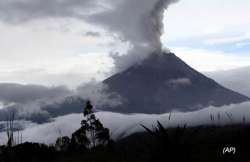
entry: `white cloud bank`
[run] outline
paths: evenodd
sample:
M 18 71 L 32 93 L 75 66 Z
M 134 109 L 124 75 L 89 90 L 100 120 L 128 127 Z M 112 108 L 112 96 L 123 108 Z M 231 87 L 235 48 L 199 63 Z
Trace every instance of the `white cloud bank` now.
M 136 114 L 129 115 L 107 112 L 100 112 L 96 113 L 97 117 L 103 122 L 104 126 L 109 128 L 111 131 L 111 135 L 113 139 L 121 138 L 136 132 L 145 130 L 139 125 L 142 124 L 150 128 L 154 125 L 158 119 L 162 123 L 167 127 L 169 127 L 186 124 L 189 126 L 203 125 L 210 124 L 217 124 L 221 125 L 235 123 L 242 123 L 244 117 L 246 120 L 246 122 L 250 122 L 250 102 L 246 102 L 241 104 L 219 107 L 221 108 L 210 107 L 197 111 L 186 113 L 175 112 L 171 114 L 171 120 L 169 120 L 169 113 L 160 115 L 156 115 Z M 23 140 L 25 141 L 40 142 L 49 144 L 54 143 L 57 137 L 66 135 L 69 136 L 77 129 L 80 127 L 80 122 L 82 119 L 82 114 L 72 114 L 56 118 L 54 122 L 34 126 L 24 130 L 23 132 Z M 4 143 L 6 140 L 6 133 L 2 132 L 0 135 L 0 143 Z M 214 121 L 210 121 L 210 115 L 213 115 L 215 119 Z M 218 120 L 218 114 L 220 114 L 220 120 Z M 228 116 L 232 115 L 232 117 Z

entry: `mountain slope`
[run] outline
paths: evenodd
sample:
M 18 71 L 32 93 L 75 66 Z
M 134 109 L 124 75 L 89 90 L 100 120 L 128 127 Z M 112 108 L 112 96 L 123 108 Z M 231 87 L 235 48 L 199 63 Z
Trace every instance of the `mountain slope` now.
M 121 96 L 123 100 L 123 104 L 115 108 L 109 108 L 106 110 L 129 113 L 162 113 L 176 110 L 181 111 L 189 111 L 199 109 L 210 105 L 219 106 L 243 102 L 249 100 L 249 98 L 231 90 L 225 88 L 218 84 L 213 80 L 208 78 L 190 67 L 175 55 L 171 53 L 151 54 L 149 57 L 140 63 L 133 66 L 122 72 L 112 76 L 109 78 L 103 81 L 103 83 L 109 85 L 110 91 L 115 92 Z

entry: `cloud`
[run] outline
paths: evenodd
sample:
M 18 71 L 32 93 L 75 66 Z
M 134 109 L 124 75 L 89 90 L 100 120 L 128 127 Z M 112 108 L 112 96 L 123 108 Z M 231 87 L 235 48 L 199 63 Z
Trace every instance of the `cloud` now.
M 173 86 L 178 85 L 176 86 L 181 85 L 185 85 L 183 86 L 192 84 L 191 80 L 188 78 L 179 78 L 177 79 L 172 79 L 168 81 L 168 84 L 172 84 Z
M 140 114 L 133 114 L 129 115 L 107 112 L 97 112 L 96 115 L 103 123 L 105 127 L 109 128 L 113 139 L 119 139 L 127 136 L 133 133 L 143 131 L 145 130 L 139 125 L 142 124 L 150 128 L 159 120 L 164 126 L 169 127 L 173 127 L 186 124 L 189 126 L 194 126 L 214 124 L 221 125 L 236 123 L 242 123 L 244 117 L 249 124 L 250 120 L 250 102 L 246 102 L 240 104 L 224 106 L 220 107 L 210 107 L 197 111 L 184 113 L 178 112 L 172 112 L 170 120 L 169 119 L 169 113 L 165 114 L 158 115 Z M 53 122 L 40 125 L 36 125 L 28 124 L 31 126 L 23 131 L 22 130 L 24 141 L 40 142 L 50 144 L 55 142 L 57 137 L 66 135 L 69 136 L 77 129 L 80 127 L 80 122 L 83 118 L 82 114 L 72 114 L 63 116 L 56 118 Z M 4 143 L 6 138 L 5 132 L 1 132 L 0 137 L 1 143 Z M 214 116 L 215 121 L 211 121 L 210 116 Z
M 21 23 L 33 20 L 35 20 L 43 18 L 76 18 L 81 17 L 85 15 L 88 15 L 89 11 L 94 8 L 97 7 L 96 1 L 90 0 L 70 0 L 72 1 L 64 0 L 52 0 L 54 1 L 48 0 L 11 0 L 9 1 L 1 1 L 0 4 L 0 18 L 4 21 L 10 23 Z M 101 3 L 98 4 L 101 5 Z
M 3 54 L 0 55 L 6 59 L 0 59 L 0 74 L 1 78 L 0 82 L 5 83 L 16 82 L 22 84 L 37 84 L 45 86 L 61 86 L 61 85 L 69 87 L 70 89 L 74 89 L 81 84 L 89 82 L 93 79 L 100 81 L 110 75 L 109 71 L 113 68 L 113 62 L 111 58 L 106 55 L 102 53 L 87 53 L 73 54 L 70 52 L 66 52 L 66 50 L 62 53 L 59 51 L 58 56 L 53 57 L 58 54 L 53 53 L 54 50 L 51 50 L 52 53 L 45 51 L 41 50 L 44 54 L 40 57 L 39 53 L 34 49 L 32 56 L 27 55 L 23 54 L 19 61 L 19 56 L 10 57 Z M 25 54 L 25 51 L 19 50 L 14 54 L 9 51 L 4 51 L 12 55 L 16 55 L 20 52 Z M 65 45 L 62 44 L 58 43 L 58 48 Z M 40 40 L 42 43 L 47 40 Z M 70 49 L 75 47 L 70 47 L 66 49 Z M 45 54 L 46 59 L 43 59 Z M 34 56 L 34 53 L 38 54 Z M 59 57 L 59 53 L 62 55 Z M 86 69 L 88 70 L 81 70 Z M 8 48 L 11 49 L 11 47 Z
M 229 36 L 220 38 L 219 39 L 217 35 L 217 38 L 212 38 L 204 41 L 204 43 L 209 45 L 224 44 L 234 43 L 236 44 L 242 42 L 246 41 L 244 40 L 249 40 L 250 38 L 250 36 L 248 35 L 241 35 L 239 36 L 235 36 L 231 37 Z
M 248 39 L 247 41 L 243 41 L 243 42 L 236 43 L 236 47 L 241 48 L 246 46 L 250 46 L 250 41 Z
M 83 34 L 86 36 L 93 37 L 100 37 L 102 35 L 98 32 L 95 32 L 89 31 Z
M 65 87 L 48 87 L 37 85 L 24 85 L 7 83 L 3 84 L 4 83 L 0 84 L 0 121 L 6 121 L 6 115 L 14 111 L 16 115 L 16 119 L 21 119 L 30 120 L 34 122 L 41 123 L 48 122 L 54 117 L 56 117 L 73 113 L 78 113 L 82 112 L 86 100 L 90 100 L 97 107 L 112 106 L 116 106 L 122 103 L 122 100 L 120 96 L 114 93 L 110 92 L 107 86 L 99 82 L 93 81 L 83 84 L 75 89 L 74 90 L 70 90 Z
M 235 53 L 225 52 L 218 50 L 208 49 L 198 48 L 188 47 L 186 46 L 184 47 L 179 46 L 175 46 L 170 48 L 179 57 L 189 65 L 195 69 L 201 72 L 203 72 L 227 70 L 248 66 L 250 65 L 249 60 L 250 60 L 250 56 L 242 54 L 237 52 Z M 206 60 L 205 62 L 203 61 Z
M 110 106 L 112 107 L 120 105 L 122 102 L 122 101 L 121 97 L 117 94 L 109 91 L 108 86 L 100 82 L 97 82 L 93 81 L 78 87 L 76 90 L 76 95 L 84 99 L 89 100 L 93 103 L 92 104 L 96 106 L 97 107 L 106 106 Z
M 36 85 L 26 85 L 7 83 L 1 83 L 0 86 L 0 101 L 7 104 L 8 103 L 17 103 L 24 104 L 35 101 L 40 100 L 48 100 L 57 98 L 60 96 L 64 96 L 68 94 L 69 92 L 69 90 L 67 88 L 63 87 L 48 87 Z
M 250 86 L 249 82 L 250 78 L 250 67 L 242 67 L 244 68 L 239 68 L 230 70 L 218 71 L 205 73 L 207 75 L 215 80 L 224 86 L 235 91 L 243 94 L 249 97 L 250 97 Z
M 114 35 L 123 41 L 128 43 L 128 50 L 126 54 L 122 55 L 118 55 L 115 53 L 112 55 L 115 61 L 116 70 L 121 71 L 141 60 L 153 52 L 158 51 L 160 52 L 162 48 L 160 37 L 163 32 L 163 16 L 165 9 L 167 9 L 170 4 L 178 0 L 148 0 L 144 1 L 122 0 L 117 2 L 116 6 L 113 6 L 113 9 L 105 11 L 99 14 L 94 15 L 91 21 L 107 28 L 111 32 L 115 33 Z
M 231 55 L 235 55 L 237 57 L 234 62 L 241 64 L 241 60 L 240 57 L 245 58 L 243 55 L 249 55 L 249 49 L 250 23 L 248 20 L 250 17 L 249 12 L 250 2 L 243 0 L 233 1 L 235 0 L 211 0 L 205 1 L 189 0 L 187 1 L 182 1 L 170 7 L 167 13 L 165 13 L 164 22 L 167 24 L 164 29 L 166 31 L 162 37 L 163 44 L 174 51 L 175 47 L 181 48 L 186 47 L 194 50 L 205 49 L 204 53 L 212 55 L 209 56 L 216 58 L 218 51 L 228 57 L 221 61 L 220 65 L 216 64 L 221 60 L 213 59 L 202 59 L 201 63 L 195 68 L 205 71 L 210 71 L 211 67 L 206 66 L 216 63 L 214 67 L 220 66 L 220 70 L 232 68 L 227 63 L 229 57 L 231 60 Z M 195 56 L 193 60 L 196 60 Z M 241 65 L 245 66 L 244 63 Z M 200 55 L 202 55 L 201 51 Z
M 5 104 L 1 102 L 0 103 L 0 109 L 4 108 Z
M 10 113 L 10 112 L 14 112 L 16 115 L 16 119 L 27 119 L 32 120 L 32 119 L 38 122 L 42 122 L 47 121 L 50 117 L 50 115 L 45 111 L 41 109 L 43 107 L 50 104 L 61 101 L 67 96 L 72 94 L 72 92 L 65 87 L 60 86 L 56 87 L 48 87 L 37 85 L 25 85 L 9 83 L 1 83 L 0 86 L 0 100 L 1 104 L 0 115 L 0 121 L 2 121 L 6 120 L 6 115 Z
M 189 40 L 197 36 L 201 38 L 200 42 L 212 35 L 216 37 L 213 38 L 220 38 L 222 37 L 227 38 L 233 35 L 236 37 L 239 37 L 244 35 L 250 31 L 249 29 L 250 23 L 248 20 L 250 18 L 249 11 L 250 2 L 245 0 L 240 0 L 236 1 L 232 0 L 219 0 L 221 1 L 213 0 L 205 1 L 189 0 L 187 1 L 183 0 L 176 4 L 171 7 L 165 15 L 164 20 L 168 25 L 165 26 L 165 30 L 166 32 L 163 37 L 164 42 L 170 43 L 171 41 L 187 39 Z

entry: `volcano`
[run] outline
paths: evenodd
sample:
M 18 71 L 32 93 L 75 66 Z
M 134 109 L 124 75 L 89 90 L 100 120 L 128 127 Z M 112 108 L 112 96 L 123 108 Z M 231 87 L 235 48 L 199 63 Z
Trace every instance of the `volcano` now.
M 249 100 L 249 98 L 245 96 L 224 87 L 189 66 L 174 54 L 172 53 L 154 53 L 144 60 L 134 65 L 122 72 L 114 75 L 102 82 L 109 87 L 110 92 L 118 94 L 122 100 L 122 104 L 116 107 L 110 108 L 106 108 L 105 110 L 116 112 L 129 113 L 138 113 L 157 114 L 175 111 L 179 111 L 184 112 L 196 110 L 209 106 L 219 107 L 225 105 L 240 103 Z

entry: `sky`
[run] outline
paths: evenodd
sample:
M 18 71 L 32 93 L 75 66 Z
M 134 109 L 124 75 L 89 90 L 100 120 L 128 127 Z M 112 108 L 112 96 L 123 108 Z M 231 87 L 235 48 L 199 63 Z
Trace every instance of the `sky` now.
M 22 6 L 13 7 L 13 9 L 8 11 L 6 15 L 2 14 L 0 21 L 0 83 L 39 84 L 49 86 L 54 86 L 65 85 L 72 88 L 92 80 L 101 80 L 109 76 L 113 73 L 114 61 L 109 53 L 117 51 L 121 53 L 127 50 L 128 46 L 127 43 L 119 39 L 111 32 L 107 29 L 107 25 L 99 20 L 95 20 L 95 23 L 74 18 L 76 16 L 63 4 L 60 6 L 62 10 L 54 15 L 53 8 L 54 2 L 51 8 L 44 8 L 47 12 L 47 14 L 40 13 L 31 17 L 26 13 L 21 12 Z M 196 69 L 203 72 L 225 70 L 246 66 L 250 66 L 250 1 L 246 0 L 211 0 L 207 1 L 189 0 L 182 0 L 169 6 L 165 12 L 163 22 L 165 31 L 161 38 L 162 44 L 165 48 L 169 48 L 174 53 Z M 5 0 L 0 0 L 0 8 L 4 9 L 8 5 Z M 86 7 L 93 8 L 94 4 L 86 0 L 86 4 L 82 2 Z M 30 6 L 36 7 L 36 1 L 29 6 L 25 6 L 28 11 Z M 71 5 L 78 4 L 79 0 L 74 0 Z M 113 31 L 118 30 L 114 27 Z
M 196 68 L 201 71 L 209 71 L 224 70 L 250 65 L 249 53 L 250 49 L 250 20 L 249 22 L 250 14 L 250 2 L 246 0 L 240 0 L 236 1 L 230 0 L 218 0 L 220 1 L 213 0 L 207 1 L 187 0 L 183 0 L 171 6 L 165 14 L 165 33 L 162 39 L 164 45 L 174 51 L 178 55 Z

